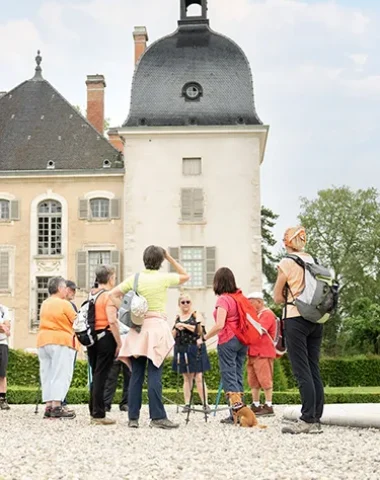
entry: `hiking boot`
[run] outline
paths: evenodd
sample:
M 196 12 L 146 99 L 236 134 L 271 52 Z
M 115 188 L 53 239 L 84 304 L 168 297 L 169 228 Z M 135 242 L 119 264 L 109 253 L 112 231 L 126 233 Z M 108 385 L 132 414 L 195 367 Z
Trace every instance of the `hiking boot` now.
M 188 404 L 184 405 L 184 406 L 182 410 L 182 413 L 187 413 L 191 410 L 191 406 Z
M 59 419 L 73 419 L 77 416 L 76 415 L 74 411 L 65 411 L 63 407 L 59 406 L 60 407 L 56 407 L 52 408 L 50 415 L 50 418 Z
M 151 428 L 170 429 L 174 429 L 179 428 L 179 424 L 174 423 L 168 419 L 166 418 L 163 419 L 151 420 L 150 425 Z
M 250 408 L 254 414 L 255 412 L 256 416 L 261 411 L 262 407 L 262 405 L 256 406 L 255 405 L 253 402 L 250 406 Z
M 51 418 L 51 414 L 52 408 L 50 407 L 46 407 L 44 413 L 43 417 L 44 419 L 48 419 Z
M 6 398 L 0 398 L 0 410 L 10 410 L 10 407 L 8 403 Z
M 91 422 L 90 423 L 94 425 L 111 425 L 116 424 L 116 420 L 109 418 L 106 417 L 102 418 L 93 418 L 95 417 L 91 418 Z
M 292 424 L 285 425 L 282 429 L 282 433 L 296 434 L 300 434 L 304 433 L 307 434 L 311 434 L 322 433 L 322 431 L 318 426 L 317 424 L 313 423 L 308 423 L 302 420 L 298 420 L 298 421 Z
M 138 419 L 131 419 L 130 421 L 129 419 L 128 426 L 129 428 L 133 428 L 135 429 L 139 428 L 139 423 Z
M 127 404 L 124 404 L 119 407 L 120 411 L 127 412 L 128 412 L 129 409 Z
M 234 421 L 232 416 L 230 416 L 225 418 L 221 420 L 220 419 L 220 423 L 225 424 L 234 424 Z
M 62 405 L 62 409 L 67 413 L 74 413 L 75 415 L 75 411 L 72 409 L 70 409 L 67 405 L 63 406 Z
M 257 412 L 253 412 L 258 416 L 274 416 L 274 410 L 272 406 L 269 407 L 267 404 L 263 404 L 265 405 L 261 406 L 259 411 Z

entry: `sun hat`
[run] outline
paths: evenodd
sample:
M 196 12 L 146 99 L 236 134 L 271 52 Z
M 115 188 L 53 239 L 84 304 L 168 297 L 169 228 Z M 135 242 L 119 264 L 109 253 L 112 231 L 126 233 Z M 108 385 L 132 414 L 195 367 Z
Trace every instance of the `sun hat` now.
M 263 300 L 264 298 L 264 296 L 262 292 L 252 292 L 246 296 L 248 297 L 246 298 L 251 299 L 258 299 Z

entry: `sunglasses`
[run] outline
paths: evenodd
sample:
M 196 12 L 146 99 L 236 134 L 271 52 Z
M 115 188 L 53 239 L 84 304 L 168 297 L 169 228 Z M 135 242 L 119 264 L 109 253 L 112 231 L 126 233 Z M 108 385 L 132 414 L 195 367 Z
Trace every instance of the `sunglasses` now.
M 188 301 L 181 301 L 182 306 L 183 305 L 192 303 L 191 302 L 191 301 L 186 300 Z

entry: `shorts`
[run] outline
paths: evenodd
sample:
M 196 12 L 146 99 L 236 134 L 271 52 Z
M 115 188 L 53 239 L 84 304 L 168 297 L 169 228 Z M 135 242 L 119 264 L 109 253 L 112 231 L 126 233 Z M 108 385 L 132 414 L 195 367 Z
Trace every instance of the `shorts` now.
M 8 364 L 8 345 L 0 344 L 0 377 L 6 377 L 6 373 Z
M 274 360 L 273 358 L 256 357 L 248 356 L 247 367 L 247 371 L 248 383 L 251 388 L 261 389 L 267 390 L 273 388 L 273 382 Z

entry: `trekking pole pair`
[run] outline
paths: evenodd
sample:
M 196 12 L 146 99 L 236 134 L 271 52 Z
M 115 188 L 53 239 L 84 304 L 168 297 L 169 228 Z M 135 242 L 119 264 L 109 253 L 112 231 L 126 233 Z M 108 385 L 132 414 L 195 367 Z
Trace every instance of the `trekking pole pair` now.
M 194 395 L 194 387 L 196 382 L 195 378 L 197 377 L 195 372 L 192 381 L 190 396 L 190 401 L 186 419 L 186 425 L 188 424 L 191 411 L 200 411 L 191 407 L 193 401 Z M 201 372 L 202 376 L 202 387 L 203 407 L 203 411 L 206 424 L 208 420 L 207 405 L 205 391 L 206 393 L 205 383 L 204 372 Z M 187 352 L 184 353 L 186 368 L 188 374 L 188 378 L 190 378 L 190 372 Z M 196 365 L 197 365 L 201 357 L 202 350 L 202 346 L 200 345 L 197 350 L 196 361 Z

